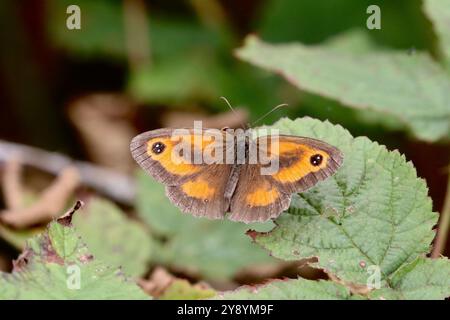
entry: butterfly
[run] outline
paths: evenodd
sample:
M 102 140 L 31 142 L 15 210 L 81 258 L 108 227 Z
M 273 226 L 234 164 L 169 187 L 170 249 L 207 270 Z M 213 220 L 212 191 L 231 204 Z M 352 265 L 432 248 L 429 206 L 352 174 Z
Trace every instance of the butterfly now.
M 133 139 L 130 145 L 131 154 L 137 163 L 154 178 L 166 186 L 166 196 L 183 212 L 199 217 L 214 219 L 226 218 L 247 223 L 254 222 L 261 222 L 276 218 L 289 207 L 292 194 L 305 191 L 335 173 L 343 161 L 343 153 L 338 149 L 325 142 L 311 138 L 278 134 L 255 137 L 251 135 L 239 133 L 227 128 L 221 130 L 192 128 L 178 129 L 163 128 L 142 133 Z M 216 161 L 195 161 L 197 156 L 208 151 Z M 279 164 L 275 171 L 265 170 L 275 163 Z M 262 161 L 261 154 L 266 154 L 266 162 Z M 251 157 L 255 152 L 257 157 Z

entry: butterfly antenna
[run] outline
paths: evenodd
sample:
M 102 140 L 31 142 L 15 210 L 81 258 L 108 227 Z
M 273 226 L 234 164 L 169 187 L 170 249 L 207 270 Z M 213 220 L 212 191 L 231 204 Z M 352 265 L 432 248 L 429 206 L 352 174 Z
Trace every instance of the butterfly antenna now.
M 259 118 L 250 125 L 252 126 L 260 121 L 269 115 L 276 110 L 282 107 L 286 107 L 289 105 L 285 103 L 283 104 L 278 105 L 273 108 L 268 112 Z
M 219 98 L 223 99 L 228 106 L 238 119 L 239 119 L 239 116 L 235 110 L 231 105 L 227 99 L 225 97 L 222 96 Z M 241 121 L 241 125 L 244 129 L 245 127 L 245 126 Z

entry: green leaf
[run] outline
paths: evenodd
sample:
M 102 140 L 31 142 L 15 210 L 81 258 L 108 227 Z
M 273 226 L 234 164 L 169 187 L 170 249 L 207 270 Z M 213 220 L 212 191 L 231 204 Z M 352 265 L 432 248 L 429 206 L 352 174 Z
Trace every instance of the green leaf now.
M 303 115 L 307 115 L 323 120 L 327 119 L 335 123 L 339 123 L 353 133 L 358 133 L 372 137 L 379 137 L 385 135 L 387 131 L 405 131 L 405 126 L 397 119 L 393 117 L 388 117 L 384 114 L 366 109 L 358 109 L 346 107 L 334 100 L 317 95 L 308 93 L 304 93 L 301 98 L 302 102 L 299 110 Z M 330 49 L 340 52 L 346 53 L 351 52 L 355 54 L 366 54 L 380 49 L 368 35 L 368 33 L 360 29 L 353 29 L 333 37 L 325 41 L 323 45 Z
M 242 268 L 260 264 L 272 264 L 278 262 L 269 256 L 255 244 L 250 242 L 244 234 L 247 229 L 252 227 L 262 231 L 267 230 L 273 227 L 272 223 L 266 224 L 244 225 L 246 224 L 219 220 L 210 220 L 203 218 L 197 218 L 181 213 L 165 196 L 164 186 L 156 182 L 145 174 L 140 172 L 138 179 L 137 211 L 142 220 L 146 222 L 155 233 L 164 238 L 155 257 L 162 263 L 181 270 L 199 274 L 208 279 L 223 280 L 231 278 Z
M 321 280 L 315 281 L 298 278 L 300 279 L 278 280 L 273 280 L 267 284 L 253 287 L 248 286 L 244 286 L 233 291 L 225 292 L 219 294 L 213 299 L 228 300 L 252 300 L 256 299 L 261 300 L 344 300 L 354 298 L 349 289 L 342 285 L 328 281 Z
M 405 263 L 411 262 L 419 256 L 429 251 L 429 247 L 435 233 L 432 229 L 436 223 L 438 215 L 432 211 L 431 199 L 428 197 L 426 183 L 418 177 L 412 164 L 396 151 L 390 152 L 384 147 L 364 137 L 354 138 L 342 127 L 308 118 L 294 120 L 282 119 L 272 127 L 280 129 L 281 133 L 317 138 L 336 146 L 344 153 L 344 163 L 335 175 L 305 192 L 294 196 L 288 212 L 281 215 L 276 221 L 277 227 L 265 234 L 254 234 L 255 241 L 271 252 L 276 257 L 287 260 L 298 260 L 311 257 L 318 257 L 318 262 L 314 266 L 325 269 L 344 281 L 362 285 L 366 285 L 369 279 L 371 266 L 378 267 L 381 273 L 381 281 L 384 286 L 391 286 L 393 273 Z
M 370 294 L 370 299 L 388 298 L 392 296 L 403 299 L 421 300 L 428 299 L 444 299 L 450 296 L 450 263 L 447 258 L 431 259 L 420 257 L 414 261 L 403 266 L 393 274 L 391 283 L 392 288 L 376 290 Z
M 367 32 L 360 29 L 354 29 L 347 31 L 330 38 L 323 43 L 326 47 L 335 51 L 345 53 L 351 52 L 361 54 L 366 54 L 372 51 L 379 49 L 372 39 L 368 36 Z
M 125 273 L 129 275 L 136 276 L 141 275 L 147 271 L 153 249 L 152 244 L 152 239 L 143 225 L 126 217 L 124 213 L 115 205 L 111 202 L 106 200 L 94 198 L 87 204 L 86 208 L 77 212 L 73 219 L 73 223 L 76 229 L 90 249 L 94 256 L 106 262 L 109 266 L 122 267 Z
M 213 297 L 216 293 L 215 291 L 206 286 L 199 284 L 194 285 L 190 284 L 187 280 L 181 279 L 174 279 L 169 286 L 165 289 L 163 293 L 159 298 L 161 300 L 192 300 L 205 299 Z
M 170 202 L 166 196 L 164 186 L 156 182 L 148 176 L 145 172 L 139 171 L 136 176 L 137 182 L 137 188 L 136 205 L 137 213 L 144 222 L 151 227 L 152 232 L 161 237 L 170 236 L 174 236 L 185 226 L 192 222 L 192 220 L 190 216 L 183 214 L 178 210 Z
M 411 299 L 417 300 L 432 299 L 444 299 L 450 295 L 450 264 L 447 258 L 439 259 L 429 259 L 421 257 L 414 261 L 401 267 L 392 277 L 391 288 L 386 288 L 376 289 L 372 291 L 366 296 L 352 293 L 349 287 L 334 282 L 321 280 L 317 281 L 313 281 L 300 278 L 298 279 L 278 280 L 272 281 L 265 285 L 259 286 L 244 286 L 232 291 L 220 293 L 213 298 L 226 300 L 233 299 L 297 299 L 301 300 L 308 299 L 318 299 L 322 300 L 331 299 L 371 299 L 375 300 L 379 299 L 386 300 Z
M 246 41 L 245 45 L 237 51 L 238 57 L 260 67 L 280 74 L 295 86 L 302 90 L 336 100 L 349 107 L 366 109 L 386 114 L 404 123 L 415 136 L 426 141 L 432 141 L 450 137 L 450 78 L 447 73 L 426 54 L 420 53 L 409 55 L 405 53 L 383 51 L 365 54 L 356 54 L 321 46 L 307 46 L 298 43 L 292 44 L 272 45 L 264 43 L 253 36 L 249 36 Z
M 440 48 L 441 53 L 446 61 L 448 68 L 450 72 L 450 5 L 447 3 L 445 3 L 441 0 L 424 0 L 424 10 L 427 15 L 432 22 L 434 26 L 436 32 L 438 36 L 438 44 Z
M 109 267 L 93 256 L 72 227 L 63 225 L 58 222 L 50 222 L 46 232 L 31 239 L 27 242 L 27 247 L 16 262 L 12 274 L 0 272 L 0 299 L 149 299 L 147 295 L 143 293 L 137 285 L 125 276 L 121 270 Z

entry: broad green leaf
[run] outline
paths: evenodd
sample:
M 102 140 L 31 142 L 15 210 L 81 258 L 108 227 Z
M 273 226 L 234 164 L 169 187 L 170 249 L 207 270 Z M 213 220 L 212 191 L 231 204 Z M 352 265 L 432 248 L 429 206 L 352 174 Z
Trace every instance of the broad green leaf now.
M 432 22 L 434 26 L 436 32 L 438 36 L 437 40 L 440 48 L 441 53 L 446 60 L 447 66 L 450 72 L 450 5 L 444 1 L 440 0 L 424 0 L 424 10 L 427 15 Z
M 223 280 L 231 278 L 242 268 L 260 264 L 272 264 L 278 262 L 256 245 L 250 242 L 244 233 L 251 227 L 264 231 L 273 227 L 273 223 L 263 224 L 247 225 L 224 220 L 211 220 L 203 218 L 195 218 L 189 215 L 181 213 L 165 196 L 164 186 L 156 182 L 145 174 L 140 172 L 138 179 L 137 211 L 140 217 L 149 224 L 150 228 L 164 238 L 155 257 L 163 264 L 186 271 L 199 274 L 208 279 Z
M 106 200 L 94 198 L 87 205 L 84 209 L 77 212 L 73 219 L 73 223 L 77 231 L 88 246 L 93 255 L 113 267 L 122 267 L 126 274 L 132 276 L 137 276 L 141 275 L 147 271 L 153 249 L 152 244 L 152 239 L 143 225 L 129 218 L 114 204 Z
M 324 46 L 335 51 L 345 53 L 352 52 L 360 54 L 366 54 L 379 49 L 375 43 L 370 38 L 366 32 L 360 29 L 353 29 L 346 32 L 337 35 L 324 41 Z
M 253 287 L 249 286 L 244 286 L 233 291 L 220 293 L 213 299 L 236 300 L 321 300 L 344 300 L 354 298 L 349 289 L 342 285 L 329 281 L 320 280 L 316 281 L 299 278 L 300 279 L 274 280 L 267 284 Z
M 181 279 L 174 279 L 168 287 L 164 291 L 162 295 L 157 298 L 163 300 L 192 300 L 205 299 L 213 297 L 216 293 L 214 290 L 206 286 L 199 284 L 190 284 L 187 280 Z
M 247 299 L 251 300 L 260 299 L 318 299 L 322 300 L 331 299 L 370 299 L 375 300 L 379 299 L 386 300 L 411 299 L 417 300 L 432 299 L 444 299 L 450 296 L 450 264 L 447 258 L 437 259 L 434 260 L 421 257 L 414 261 L 401 267 L 393 276 L 391 283 L 392 287 L 388 288 L 375 289 L 366 296 L 359 294 L 352 293 L 348 287 L 331 281 L 323 281 L 325 280 L 314 281 L 303 279 L 276 280 L 261 286 L 244 286 L 232 291 L 219 293 L 213 299 Z
M 448 258 L 430 259 L 420 257 L 414 261 L 403 266 L 393 274 L 391 282 L 391 288 L 376 290 L 369 295 L 370 299 L 387 299 L 392 298 L 420 300 L 428 299 L 444 299 L 450 296 L 450 262 Z
M 152 232 L 159 236 L 174 236 L 185 226 L 192 222 L 192 218 L 190 216 L 183 214 L 178 210 L 170 202 L 166 196 L 164 186 L 148 177 L 146 173 L 139 171 L 136 177 L 137 181 L 137 197 L 136 206 L 139 217 L 150 227 Z
M 319 46 L 307 46 L 299 43 L 274 45 L 267 44 L 250 35 L 246 41 L 245 45 L 237 51 L 238 57 L 260 67 L 280 74 L 295 86 L 302 90 L 336 100 L 349 107 L 366 109 L 386 114 L 404 123 L 416 137 L 428 141 L 432 141 L 450 137 L 450 78 L 446 72 L 426 54 L 420 53 L 408 55 L 407 53 L 382 51 L 373 53 L 363 54 L 346 53 L 342 51 Z
M 143 293 L 135 283 L 126 277 L 120 269 L 109 267 L 93 256 L 76 232 L 73 227 L 64 225 L 57 222 L 51 222 L 45 232 L 29 240 L 25 250 L 16 262 L 12 273 L 0 272 L 0 299 L 149 299 L 147 295 Z
M 270 232 L 261 234 L 253 233 L 255 241 L 271 252 L 273 256 L 286 260 L 298 260 L 310 257 L 317 257 L 319 261 L 313 265 L 322 268 L 344 281 L 362 285 L 366 285 L 373 273 L 373 268 L 379 270 L 382 285 L 391 287 L 393 273 L 404 264 L 410 262 L 429 251 L 430 244 L 435 234 L 432 229 L 437 221 L 437 214 L 432 211 L 431 199 L 427 195 L 427 187 L 424 181 L 418 177 L 412 164 L 396 151 L 390 152 L 384 147 L 364 137 L 354 138 L 342 127 L 308 118 L 294 120 L 283 119 L 272 126 L 284 133 L 321 139 L 339 148 L 344 154 L 344 163 L 335 175 L 305 192 L 293 196 L 290 208 L 275 221 L 277 226 Z
M 385 114 L 366 109 L 358 109 L 345 107 L 337 101 L 322 96 L 309 93 L 304 93 L 302 96 L 302 103 L 299 109 L 304 115 L 308 115 L 320 119 L 328 119 L 334 122 L 341 124 L 351 132 L 376 137 L 380 135 L 386 134 L 386 130 L 393 131 L 405 131 L 405 126 L 397 119 L 393 117 L 386 117 Z M 328 39 L 323 43 L 323 47 L 343 53 L 366 54 L 380 49 L 369 36 L 368 32 L 358 29 L 353 29 Z

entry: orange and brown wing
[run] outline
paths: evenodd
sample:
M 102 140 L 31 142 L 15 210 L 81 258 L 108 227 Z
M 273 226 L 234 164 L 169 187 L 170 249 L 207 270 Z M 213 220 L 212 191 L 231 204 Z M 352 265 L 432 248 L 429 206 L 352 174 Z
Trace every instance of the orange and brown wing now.
M 141 134 L 134 138 L 130 145 L 132 156 L 141 167 L 158 181 L 166 185 L 166 192 L 169 199 L 183 211 L 198 216 L 204 216 L 212 218 L 221 218 L 228 207 L 224 197 L 224 192 L 231 170 L 232 165 L 220 164 L 207 164 L 200 158 L 196 160 L 195 155 L 204 151 L 209 146 L 216 141 L 202 132 L 197 133 L 190 129 L 184 134 L 176 133 L 171 129 L 158 129 Z M 221 148 L 227 148 L 224 143 Z
M 343 160 L 343 155 L 341 151 L 335 147 L 322 141 L 310 138 L 293 136 L 279 135 L 278 144 L 270 145 L 270 150 L 271 156 L 276 156 L 279 160 L 279 168 L 274 174 L 269 175 L 274 183 L 276 183 L 283 192 L 292 193 L 301 192 L 310 188 L 319 182 L 334 174 L 342 164 Z
M 247 222 L 264 221 L 278 217 L 289 206 L 292 193 L 302 192 L 335 173 L 342 163 L 343 155 L 338 149 L 322 141 L 309 138 L 281 135 L 274 140 L 268 139 L 266 143 L 261 143 L 261 138 L 256 140 L 257 149 L 265 148 L 265 152 L 270 159 L 278 159 L 278 169 L 270 174 L 262 174 L 263 164 L 247 164 L 242 167 L 239 177 L 239 181 L 231 202 L 229 219 Z
M 290 194 L 283 192 L 276 183 L 271 180 L 269 176 L 261 175 L 261 166 L 257 164 L 246 164 L 241 166 L 239 175 L 239 179 L 233 197 L 231 198 L 229 219 L 235 221 L 241 221 L 246 223 L 255 222 L 263 222 L 277 217 L 280 213 L 288 208 L 290 203 Z
M 215 219 L 219 219 L 223 218 L 229 206 L 229 201 L 224 197 L 226 185 L 230 175 L 232 167 L 231 165 L 218 165 L 210 164 L 201 173 L 196 175 L 179 185 L 169 186 L 166 187 L 166 194 L 172 202 L 184 212 L 193 214 L 198 217 L 205 217 Z

